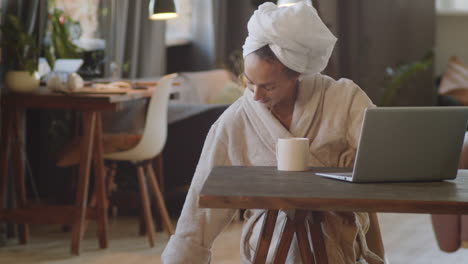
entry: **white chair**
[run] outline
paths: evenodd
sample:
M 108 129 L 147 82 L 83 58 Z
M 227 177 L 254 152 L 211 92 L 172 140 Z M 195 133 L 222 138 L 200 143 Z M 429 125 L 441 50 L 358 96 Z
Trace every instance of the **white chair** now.
M 178 95 L 176 99 L 170 101 L 172 102 L 190 104 L 208 104 L 222 92 L 226 84 L 230 81 L 234 81 L 235 77 L 232 73 L 224 69 L 216 69 L 216 70 L 188 72 L 180 72 L 176 81 L 178 85 L 172 87 L 172 92 Z
M 150 246 L 154 247 L 154 228 L 149 197 L 146 184 L 145 171 L 150 184 L 151 190 L 155 197 L 157 206 L 161 215 L 163 226 L 170 235 L 173 234 L 173 230 L 163 197 L 151 163 L 152 159 L 161 153 L 167 138 L 167 113 L 170 90 L 173 80 L 178 74 L 172 74 L 163 77 L 158 83 L 150 100 L 146 117 L 145 127 L 141 139 L 136 146 L 128 150 L 117 152 L 104 154 L 105 160 L 124 161 L 129 161 L 136 166 L 146 229 Z

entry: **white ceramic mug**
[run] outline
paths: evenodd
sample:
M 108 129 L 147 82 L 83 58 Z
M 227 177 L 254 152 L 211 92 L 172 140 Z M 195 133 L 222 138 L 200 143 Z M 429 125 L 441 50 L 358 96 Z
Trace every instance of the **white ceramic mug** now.
M 289 138 L 283 139 L 279 138 L 277 144 L 276 150 L 277 162 L 277 166 L 278 170 L 283 171 L 304 171 L 308 170 L 309 150 L 309 138 Z

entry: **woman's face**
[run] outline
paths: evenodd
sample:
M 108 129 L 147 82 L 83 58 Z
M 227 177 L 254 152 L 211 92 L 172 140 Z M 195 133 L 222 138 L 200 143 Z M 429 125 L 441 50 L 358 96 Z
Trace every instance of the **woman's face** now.
M 287 74 L 284 67 L 280 62 L 261 59 L 254 52 L 245 57 L 244 62 L 244 73 L 247 83 L 247 88 L 251 90 L 254 94 L 254 100 L 264 104 L 267 108 L 271 110 L 276 106 L 280 105 L 283 103 L 294 102 L 295 98 L 298 76 L 292 76 Z

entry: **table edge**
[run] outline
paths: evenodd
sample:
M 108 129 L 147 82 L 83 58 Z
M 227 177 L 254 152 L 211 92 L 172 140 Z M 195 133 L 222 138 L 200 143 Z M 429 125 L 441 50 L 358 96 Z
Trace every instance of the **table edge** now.
M 370 200 L 366 199 L 332 198 L 313 198 L 315 199 L 296 197 L 249 197 L 243 196 L 235 197 L 231 197 L 215 195 L 209 195 L 199 194 L 198 206 L 202 208 L 211 208 L 254 209 L 266 209 L 283 210 L 296 209 L 320 211 L 342 211 L 365 212 L 411 213 L 438 214 L 468 214 L 468 202 L 436 201 L 398 200 L 392 200 L 376 199 Z

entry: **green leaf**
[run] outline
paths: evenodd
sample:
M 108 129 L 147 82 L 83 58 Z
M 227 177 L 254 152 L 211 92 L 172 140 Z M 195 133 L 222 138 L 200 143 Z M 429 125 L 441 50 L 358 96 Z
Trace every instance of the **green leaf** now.
M 433 63 L 433 52 L 431 51 L 427 53 L 419 60 L 398 66 L 394 68 L 388 68 L 386 72 L 390 72 L 390 79 L 385 87 L 384 93 L 381 100 L 379 105 L 384 106 L 389 106 L 393 105 L 396 96 L 404 85 L 408 81 L 419 73 L 428 69 Z
M 67 27 L 71 20 L 69 17 L 65 17 L 66 23 L 60 25 L 60 18 L 64 12 L 58 9 L 54 9 L 51 15 L 52 32 L 51 39 L 52 44 L 54 49 L 55 57 L 58 58 L 80 58 L 81 56 L 80 52 L 78 47 L 71 42 L 70 38 L 70 34 Z
M 46 60 L 48 63 L 50 68 L 53 69 L 55 64 L 55 56 L 53 54 L 52 46 L 45 48 L 45 56 Z
M 9 55 L 7 58 L 11 64 L 13 70 L 26 70 L 33 72 L 37 70 L 37 60 L 40 52 L 34 35 L 28 34 L 24 29 L 24 27 L 19 19 L 12 15 L 8 15 L 4 24 L 0 26 L 1 31 L 3 35 L 2 42 L 0 43 L 5 53 Z

